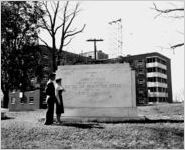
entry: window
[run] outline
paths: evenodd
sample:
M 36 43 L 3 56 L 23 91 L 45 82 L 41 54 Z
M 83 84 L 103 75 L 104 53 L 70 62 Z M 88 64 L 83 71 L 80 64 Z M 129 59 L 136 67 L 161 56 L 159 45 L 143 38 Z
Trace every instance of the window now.
M 148 87 L 148 92 L 157 92 L 157 87 L 150 87 L 149 89 Z
M 27 102 L 27 99 L 25 95 L 24 94 L 22 98 L 20 98 L 20 103 L 22 104 Z
M 137 66 L 143 66 L 144 65 L 144 61 L 143 60 L 139 60 L 137 61 L 136 62 Z
M 152 58 L 152 62 L 155 62 L 156 60 L 156 58 Z
M 140 78 L 139 80 L 138 78 L 138 83 L 141 84 L 142 84 L 146 81 L 144 79 Z
M 29 103 L 32 104 L 34 103 L 34 97 L 29 97 Z
M 166 65 L 166 61 L 160 58 L 157 58 L 157 62 L 162 64 Z
M 166 74 L 166 70 L 158 67 L 149 67 L 151 68 L 147 68 L 147 71 L 148 73 L 153 72 L 157 72 L 161 73 Z
M 143 98 L 139 98 L 139 102 L 140 104 L 144 104 L 144 99 Z
M 147 63 L 152 63 L 157 61 L 157 58 L 155 57 L 151 57 L 153 58 L 147 58 Z
M 144 74 L 144 69 L 139 69 L 138 72 L 138 74 Z
M 144 94 L 144 90 L 138 90 L 138 94 L 144 95 L 142 94 Z
M 14 98 L 16 97 L 11 97 L 11 104 L 15 104 L 16 99 Z
M 46 71 L 50 70 L 49 69 L 49 67 L 45 66 L 43 69 Z

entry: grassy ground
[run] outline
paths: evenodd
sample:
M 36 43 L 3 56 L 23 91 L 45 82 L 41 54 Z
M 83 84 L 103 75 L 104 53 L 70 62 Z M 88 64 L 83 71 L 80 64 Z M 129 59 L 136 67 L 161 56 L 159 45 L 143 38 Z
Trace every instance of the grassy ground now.
M 83 149 L 96 149 L 100 148 L 109 149 L 115 149 L 119 148 L 124 149 L 174 149 L 184 149 L 184 104 L 163 104 L 161 105 L 150 106 L 142 107 L 138 107 L 138 111 L 139 115 L 145 115 L 148 119 L 144 121 L 140 122 L 124 123 L 108 123 L 86 122 L 66 122 L 62 125 L 55 124 L 51 126 L 43 126 L 43 119 L 46 110 L 42 110 L 26 112 L 8 112 L 8 116 L 12 118 L 1 121 L 1 148 L 6 149 L 11 148 L 22 149 L 26 148 L 41 149 L 49 148 L 50 149 Z

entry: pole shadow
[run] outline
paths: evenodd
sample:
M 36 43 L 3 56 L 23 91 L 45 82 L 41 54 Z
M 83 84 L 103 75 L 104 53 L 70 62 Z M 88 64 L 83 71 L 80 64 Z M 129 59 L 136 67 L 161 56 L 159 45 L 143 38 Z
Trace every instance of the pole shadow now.
M 77 123 L 79 122 L 73 123 L 69 123 L 65 122 L 60 124 L 56 124 L 54 123 L 53 125 L 61 126 L 74 127 L 84 129 L 90 129 L 95 128 L 99 129 L 103 129 L 105 128 L 96 123 L 87 123 L 89 122 L 85 123 Z
M 144 119 L 140 120 L 124 120 L 118 121 L 120 120 L 112 121 L 105 121 L 100 123 L 109 123 L 114 124 L 123 123 L 127 123 L 138 124 L 139 123 L 144 124 L 159 123 L 184 123 L 184 120 L 170 119 L 150 119 L 146 117 Z M 97 121 L 91 121 L 94 122 L 99 122 Z
M 3 118 L 0 119 L 3 120 L 16 119 L 13 117 L 7 117 L 7 116 Z

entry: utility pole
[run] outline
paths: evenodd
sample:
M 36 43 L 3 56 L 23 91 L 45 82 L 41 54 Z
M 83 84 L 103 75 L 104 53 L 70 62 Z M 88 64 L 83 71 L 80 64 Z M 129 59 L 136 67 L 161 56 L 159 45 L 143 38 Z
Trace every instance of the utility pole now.
M 102 39 L 88 39 L 87 42 L 94 42 L 94 58 L 96 62 L 96 53 L 97 49 L 96 46 L 96 42 L 99 42 L 104 40 Z

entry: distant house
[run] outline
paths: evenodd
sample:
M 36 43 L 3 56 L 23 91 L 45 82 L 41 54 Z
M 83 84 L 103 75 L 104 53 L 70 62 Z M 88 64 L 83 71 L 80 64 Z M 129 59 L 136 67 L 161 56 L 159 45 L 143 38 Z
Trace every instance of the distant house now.
M 97 60 L 108 59 L 108 54 L 105 53 L 100 50 L 96 52 L 96 58 Z M 94 51 L 92 51 L 88 52 L 80 53 L 81 56 L 88 57 L 94 59 L 95 59 L 95 55 Z
M 9 111 L 22 111 L 35 110 L 40 108 L 40 90 L 36 89 L 38 90 L 32 91 L 27 91 L 23 93 L 23 92 L 18 91 L 10 93 L 9 94 L 9 106 L 8 104 Z

